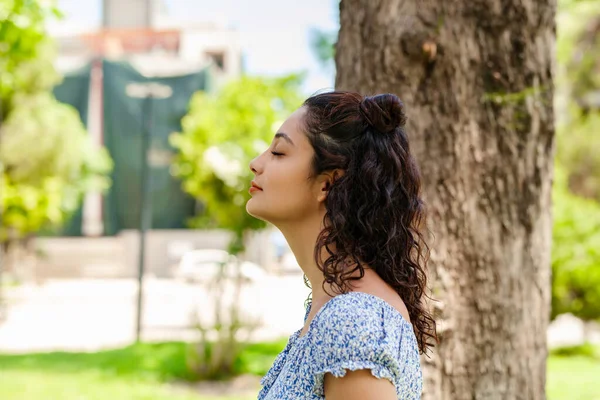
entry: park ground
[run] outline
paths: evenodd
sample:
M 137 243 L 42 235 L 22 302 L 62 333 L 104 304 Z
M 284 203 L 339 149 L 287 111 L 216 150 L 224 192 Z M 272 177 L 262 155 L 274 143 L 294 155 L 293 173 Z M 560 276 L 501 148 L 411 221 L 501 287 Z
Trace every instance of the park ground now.
M 0 398 L 6 400 L 40 400 L 44 399 L 71 400 L 180 400 L 254 400 L 258 391 L 260 376 L 266 372 L 277 353 L 284 346 L 285 340 L 275 342 L 249 345 L 242 354 L 237 365 L 239 376 L 227 382 L 189 383 L 184 359 L 185 343 L 179 342 L 152 344 L 140 344 L 114 350 L 89 353 L 44 353 L 21 355 L 0 355 L 2 370 L 0 377 Z M 553 353 L 548 359 L 547 396 L 548 400 L 600 400 L 600 385 L 597 380 L 600 375 L 600 347 L 573 348 L 570 354 Z
M 187 345 L 194 332 L 185 326 L 191 310 L 209 307 L 206 295 L 198 285 L 151 278 L 145 282 L 145 306 L 142 342 L 134 345 L 135 280 L 55 280 L 40 286 L 22 286 L 6 290 L 10 304 L 8 317 L 0 326 L 0 399 L 7 400 L 106 400 L 254 400 L 260 387 L 259 381 L 285 344 L 286 336 L 298 328 L 304 312 L 302 305 L 309 290 L 303 286 L 301 276 L 293 276 L 271 277 L 249 286 L 242 296 L 245 311 L 259 311 L 263 326 L 244 349 L 236 364 L 236 378 L 221 382 L 195 382 L 186 367 L 185 356 Z M 600 400 L 600 345 L 554 348 L 548 360 L 547 389 L 549 400 Z

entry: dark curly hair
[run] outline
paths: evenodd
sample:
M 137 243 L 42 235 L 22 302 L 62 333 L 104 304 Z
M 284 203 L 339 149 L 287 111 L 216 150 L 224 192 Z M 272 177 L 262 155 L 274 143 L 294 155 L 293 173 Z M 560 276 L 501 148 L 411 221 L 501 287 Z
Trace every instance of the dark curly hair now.
M 387 93 L 365 98 L 357 93 L 337 91 L 313 95 L 302 104 L 306 109 L 303 128 L 314 150 L 311 177 L 339 169 L 345 172 L 334 178 L 325 201 L 324 229 L 320 232 L 315 249 L 315 259 L 325 278 L 323 285 L 330 284 L 338 294 L 349 292 L 349 281 L 364 277 L 364 265 L 369 266 L 401 296 L 408 310 L 421 353 L 425 353 L 433 345 L 428 339 L 437 339 L 435 321 L 424 303 L 427 281 L 425 270 L 430 251 L 420 230 L 425 226 L 425 209 L 420 194 L 421 179 L 418 167 L 410 152 L 408 140 L 404 127 L 406 120 L 403 104 L 396 95 Z M 323 248 L 329 256 L 322 261 Z

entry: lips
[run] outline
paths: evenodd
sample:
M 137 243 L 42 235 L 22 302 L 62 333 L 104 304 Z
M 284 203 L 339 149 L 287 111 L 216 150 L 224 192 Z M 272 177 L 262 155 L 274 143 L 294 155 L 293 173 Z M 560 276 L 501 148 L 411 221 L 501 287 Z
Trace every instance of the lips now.
M 251 183 L 251 187 L 255 188 L 259 190 L 264 190 L 253 181 Z

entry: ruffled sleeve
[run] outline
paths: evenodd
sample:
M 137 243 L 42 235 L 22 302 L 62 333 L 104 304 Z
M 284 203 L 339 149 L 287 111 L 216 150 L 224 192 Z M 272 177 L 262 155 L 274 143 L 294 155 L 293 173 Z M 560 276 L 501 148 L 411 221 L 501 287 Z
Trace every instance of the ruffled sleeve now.
M 324 377 L 327 372 L 337 377 L 344 377 L 347 370 L 368 369 L 377 378 L 390 380 L 399 394 L 403 365 L 401 358 L 401 342 L 404 329 L 411 328 L 410 324 L 404 323 L 396 311 L 365 296 L 343 296 L 343 302 L 335 298 L 327 303 L 315 318 L 310 337 L 312 354 L 314 386 L 313 393 L 324 397 Z

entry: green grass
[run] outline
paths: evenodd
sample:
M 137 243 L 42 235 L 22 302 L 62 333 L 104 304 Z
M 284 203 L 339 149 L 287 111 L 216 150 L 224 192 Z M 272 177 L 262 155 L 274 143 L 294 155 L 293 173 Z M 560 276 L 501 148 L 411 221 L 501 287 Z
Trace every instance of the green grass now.
M 168 342 L 153 344 L 144 343 L 132 345 L 125 348 L 88 353 L 56 352 L 15 355 L 0 355 L 0 400 L 30 400 L 53 399 L 60 400 L 180 400 L 246 400 L 255 399 L 255 395 L 249 398 L 221 397 L 217 398 L 202 396 L 192 391 L 173 387 L 169 382 L 193 382 L 196 377 L 187 369 L 185 360 L 188 344 L 180 342 Z M 234 366 L 237 373 L 264 375 L 270 367 L 275 357 L 284 346 L 286 342 L 280 341 L 272 343 L 248 344 Z
M 87 353 L 61 352 L 35 353 L 20 355 L 0 355 L 0 364 L 2 370 L 23 371 L 48 371 L 59 373 L 77 373 L 84 371 L 96 374 L 104 378 L 119 378 L 157 382 L 178 381 L 194 381 L 195 377 L 186 366 L 186 355 L 188 344 L 181 342 L 150 343 L 136 344 L 119 349 Z M 263 375 L 267 372 L 276 356 L 286 344 L 283 340 L 271 343 L 248 344 L 235 364 L 236 373 L 245 373 L 259 375 Z
M 556 348 L 550 351 L 550 355 L 553 356 L 563 357 L 568 356 L 581 356 L 589 358 L 595 358 L 600 360 L 600 347 L 596 347 L 589 343 L 584 343 L 586 344 L 572 346 L 568 346 Z
M 0 399 L 7 400 L 44 400 L 48 399 L 57 400 L 130 400 L 249 400 L 256 397 L 241 398 L 235 397 L 207 397 L 187 390 L 171 388 L 168 384 L 119 378 L 108 378 L 99 374 L 88 372 L 69 373 L 45 371 L 3 370 L 0 374 Z
M 245 373 L 254 374 L 259 376 L 263 376 L 267 373 L 276 357 L 283 349 L 287 343 L 287 339 L 286 339 L 274 342 L 250 344 L 245 348 L 236 364 L 236 370 L 240 373 Z
M 204 396 L 189 389 L 182 389 L 182 385 L 175 387 L 170 382 L 194 381 L 194 376 L 186 369 L 185 356 L 188 346 L 180 341 L 155 344 L 137 344 L 120 349 L 88 353 L 55 352 L 20 355 L 0 355 L 0 399 L 5 400 L 152 400 L 249 400 L 256 397 L 214 397 Z M 553 351 L 548 361 L 547 396 L 549 400 L 600 400 L 600 348 L 581 346 L 575 348 L 566 348 Z M 236 364 L 236 372 L 264 375 L 275 357 L 285 344 L 284 340 L 278 342 L 247 345 Z
M 155 344 L 136 344 L 121 349 L 102 351 L 90 353 L 56 352 L 16 355 L 0 355 L 0 364 L 3 370 L 22 371 L 36 371 L 68 374 L 79 373 L 83 371 L 105 378 L 114 378 L 118 377 L 130 380 L 165 381 L 174 380 L 192 380 L 193 377 L 186 367 L 185 360 L 186 344 L 179 342 L 168 342 Z
M 547 375 L 547 394 L 548 400 L 600 400 L 600 348 L 587 345 L 569 347 L 553 350 L 548 360 Z

